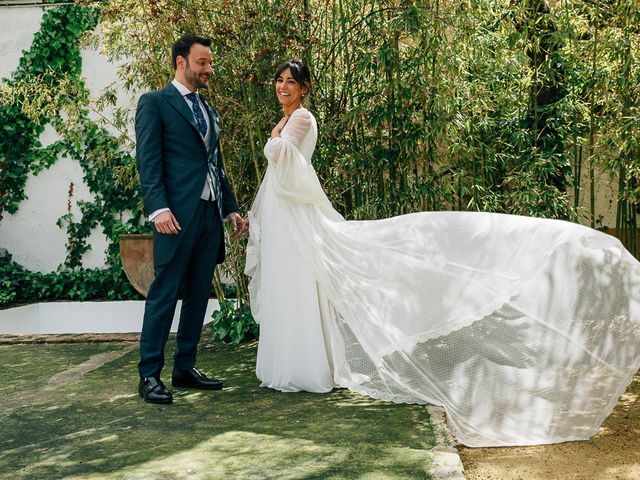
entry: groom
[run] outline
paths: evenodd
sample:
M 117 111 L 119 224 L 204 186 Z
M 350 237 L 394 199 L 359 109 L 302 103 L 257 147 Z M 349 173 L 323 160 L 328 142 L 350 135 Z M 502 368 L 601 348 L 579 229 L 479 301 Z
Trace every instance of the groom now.
M 183 296 L 172 377 L 173 387 L 219 390 L 224 386 L 222 381 L 208 378 L 195 367 L 196 354 L 216 264 L 222 262 L 225 257 L 223 219 L 227 218 L 231 221 L 236 239 L 242 232 L 244 224 L 221 161 L 219 138 L 218 114 L 196 91 L 205 88 L 212 73 L 210 38 L 187 34 L 175 42 L 171 53 L 176 77 L 165 88 L 142 95 L 138 103 L 135 122 L 136 138 L 136 157 L 146 212 L 155 225 L 153 244 L 155 279 L 148 291 L 140 340 L 139 394 L 148 403 L 172 403 L 172 395 L 159 377 L 164 364 L 164 352 L 178 297 Z

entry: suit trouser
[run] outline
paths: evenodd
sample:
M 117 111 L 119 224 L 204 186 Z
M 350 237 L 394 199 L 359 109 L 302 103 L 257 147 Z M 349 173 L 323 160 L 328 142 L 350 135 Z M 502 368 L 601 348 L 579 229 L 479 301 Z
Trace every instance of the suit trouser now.
M 149 289 L 145 305 L 145 310 L 140 342 L 140 356 L 139 371 L 141 378 L 159 376 L 164 364 L 164 352 L 171 326 L 179 293 L 184 292 L 176 341 L 176 349 L 174 357 L 174 371 L 188 370 L 194 366 L 199 342 L 209 297 L 211 292 L 211 284 L 220 246 L 220 242 L 224 241 L 222 224 L 215 202 L 201 200 L 191 221 L 170 262 L 154 268 L 155 278 Z

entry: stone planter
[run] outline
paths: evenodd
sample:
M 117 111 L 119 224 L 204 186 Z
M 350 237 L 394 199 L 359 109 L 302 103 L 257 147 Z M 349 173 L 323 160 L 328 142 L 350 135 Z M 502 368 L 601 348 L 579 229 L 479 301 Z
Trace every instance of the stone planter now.
M 151 234 L 128 234 L 126 235 L 121 235 L 119 241 L 121 262 L 127 278 L 134 288 L 141 294 L 146 297 L 149 287 L 154 279 L 153 260 L 153 242 Z

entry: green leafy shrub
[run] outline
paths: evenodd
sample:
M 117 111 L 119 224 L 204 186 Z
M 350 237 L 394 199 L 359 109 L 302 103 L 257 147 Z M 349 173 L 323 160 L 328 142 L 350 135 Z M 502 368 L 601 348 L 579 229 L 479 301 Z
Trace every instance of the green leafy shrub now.
M 235 344 L 258 338 L 259 332 L 259 328 L 252 316 L 249 305 L 247 303 L 230 299 L 222 299 L 220 302 L 220 310 L 216 310 L 212 315 L 213 319 L 210 328 L 214 340 L 218 340 Z
M 25 303 L 37 301 L 54 301 L 63 300 L 76 301 L 99 300 L 115 300 L 138 299 L 142 298 L 131 286 L 124 275 L 120 264 L 105 268 L 76 269 L 74 270 L 62 268 L 54 272 L 46 273 L 29 271 L 12 260 L 11 254 L 5 253 L 0 255 L 0 306 L 4 306 L 14 303 Z

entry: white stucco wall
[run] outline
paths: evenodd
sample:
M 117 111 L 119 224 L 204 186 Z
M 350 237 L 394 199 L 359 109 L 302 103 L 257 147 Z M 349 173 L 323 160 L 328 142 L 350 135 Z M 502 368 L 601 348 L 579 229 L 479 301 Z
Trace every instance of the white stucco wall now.
M 28 50 L 32 42 L 33 35 L 39 30 L 40 22 L 43 12 L 41 8 L 12 8 L 0 7 L 0 45 L 2 45 L 2 49 L 0 49 L 0 78 L 7 78 L 17 66 L 23 50 Z
M 0 225 L 0 247 L 10 252 L 16 262 L 32 270 L 46 272 L 54 271 L 65 259 L 67 236 L 66 229 L 56 226 L 57 220 L 68 211 L 69 187 L 73 182 L 74 190 L 71 200 L 71 209 L 76 221 L 81 218 L 77 202 L 81 200 L 90 200 L 92 195 L 84 181 L 82 169 L 77 161 L 65 157 L 59 159 L 52 167 L 36 175 L 30 174 L 25 189 L 27 199 L 20 204 L 17 212 L 12 215 L 5 213 Z M 39 30 L 43 10 L 37 7 L 23 8 L 0 7 L 0 43 L 3 47 L 0 52 L 0 78 L 9 78 L 18 65 L 22 52 L 30 48 L 34 34 Z M 117 66 L 108 62 L 97 50 L 82 50 L 83 74 L 93 98 L 98 97 L 108 86 L 117 81 Z M 85 267 L 103 266 L 105 262 L 105 250 L 109 242 L 98 226 L 87 241 L 91 248 L 82 259 Z M 47 127 L 40 138 L 44 146 L 52 142 L 58 136 L 53 128 Z M 119 89 L 118 106 L 127 106 L 132 104 L 131 96 Z M 97 119 L 98 115 L 92 114 L 93 119 Z M 110 112 L 102 112 L 108 116 Z

